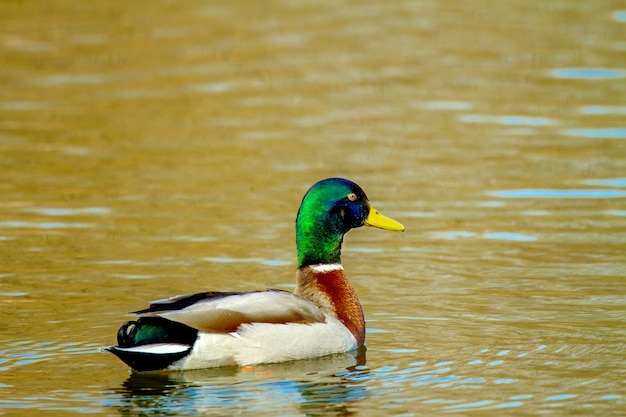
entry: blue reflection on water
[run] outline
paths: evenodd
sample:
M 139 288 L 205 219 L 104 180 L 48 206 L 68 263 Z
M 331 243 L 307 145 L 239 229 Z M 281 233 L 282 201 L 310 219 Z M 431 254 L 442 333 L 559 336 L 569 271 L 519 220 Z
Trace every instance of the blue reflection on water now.
M 65 358 L 69 354 L 73 355 L 80 354 L 91 354 L 96 353 L 100 345 L 91 343 L 87 344 L 75 342 L 56 343 L 54 342 L 38 342 L 27 340 L 5 343 L 0 350 L 0 372 L 6 371 L 14 368 L 39 362 L 45 360 Z
M 612 179 L 607 179 L 587 180 L 586 182 L 587 184 L 605 186 L 622 187 L 626 187 L 626 178 L 610 178 Z
M 626 23 L 626 10 L 617 10 L 619 11 L 614 11 L 612 15 L 613 19 L 619 22 L 623 22 Z
M 491 404 L 495 401 L 491 400 L 482 400 L 484 401 L 479 401 L 470 403 L 460 404 L 452 406 L 446 407 L 446 409 L 452 410 L 456 409 L 467 408 L 472 408 L 483 407 Z
M 520 115 L 512 115 L 496 116 L 472 114 L 467 114 L 459 116 L 459 120 L 466 123 L 490 123 L 506 125 L 537 126 L 548 126 L 556 124 L 556 122 L 550 119 L 542 117 L 535 117 Z
M 626 71 L 618 69 L 604 68 L 558 68 L 550 71 L 550 75 L 555 78 L 568 79 L 586 79 L 590 80 L 613 79 L 622 78 L 626 77 Z
M 574 398 L 578 395 L 570 394 L 558 394 L 560 395 L 555 395 L 547 397 L 546 400 L 547 401 L 558 401 L 570 399 Z
M 51 216 L 60 216 L 83 215 L 105 215 L 110 214 L 112 210 L 110 208 L 102 207 L 95 207 L 73 208 L 58 208 L 36 207 L 28 207 L 21 209 L 21 211 L 34 213 Z
M 487 239 L 513 240 L 518 241 L 536 241 L 537 239 L 535 236 L 519 234 L 518 233 L 500 232 L 493 233 L 486 233 L 482 236 Z
M 509 402 L 501 404 L 494 406 L 494 408 L 508 408 L 519 407 L 523 405 L 523 403 L 519 401 L 511 401 L 513 402 Z
M 626 138 L 626 128 L 617 127 L 619 128 L 579 128 L 565 129 L 561 130 L 562 135 L 571 136 L 591 138 L 615 138 L 617 139 Z
M 19 221 L 0 221 L 0 228 L 23 228 L 46 229 L 73 229 L 90 228 L 94 226 L 89 223 L 58 222 L 41 222 Z
M 502 124 L 511 125 L 520 125 L 541 126 L 545 126 L 553 124 L 553 122 L 547 118 L 541 117 L 515 116 L 502 116 L 497 118 L 498 123 Z
M 520 189 L 516 190 L 502 190 L 491 192 L 488 194 L 503 198 L 621 198 L 626 197 L 626 191 L 616 190 L 587 190 L 581 189 L 567 190 L 545 189 Z
M 593 105 L 589 106 L 585 106 L 581 107 L 581 113 L 591 115 L 597 115 L 626 114 L 626 106 L 621 106 L 599 105 Z
M 492 232 L 482 234 L 482 238 L 487 239 L 511 240 L 518 241 L 536 241 L 537 237 L 536 236 L 507 232 Z M 461 231 L 441 231 L 437 232 L 431 232 L 429 235 L 434 239 L 455 240 L 461 238 L 469 238 L 478 236 L 475 232 Z

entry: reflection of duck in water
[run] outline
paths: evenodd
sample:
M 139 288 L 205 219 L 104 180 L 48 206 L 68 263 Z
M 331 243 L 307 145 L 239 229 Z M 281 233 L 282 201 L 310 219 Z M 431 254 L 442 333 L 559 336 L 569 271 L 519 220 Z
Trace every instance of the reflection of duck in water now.
M 370 396 L 366 381 L 370 371 L 363 368 L 365 361 L 365 347 L 356 351 L 326 356 L 312 360 L 269 364 L 243 368 L 229 367 L 189 370 L 183 372 L 131 373 L 121 386 L 114 389 L 117 398 L 111 401 L 111 405 L 119 408 L 120 416 L 181 414 L 181 410 L 193 410 L 193 414 L 206 414 L 233 415 L 262 409 L 262 414 L 289 415 L 313 415 L 352 416 L 356 403 Z
M 123 325 L 118 332 L 118 345 L 105 348 L 136 370 L 189 369 L 233 365 L 245 365 L 303 359 L 353 350 L 363 346 L 365 337 L 365 323 L 361 306 L 340 262 L 340 255 L 343 237 L 349 230 L 363 225 L 398 231 L 405 230 L 401 224 L 382 215 L 372 207 L 365 194 L 359 186 L 345 179 L 331 178 L 319 182 L 312 186 L 303 198 L 296 220 L 296 236 L 298 255 L 297 285 L 294 293 L 278 290 L 250 292 L 210 292 L 170 298 L 153 302 L 148 309 L 137 311 L 141 318 Z

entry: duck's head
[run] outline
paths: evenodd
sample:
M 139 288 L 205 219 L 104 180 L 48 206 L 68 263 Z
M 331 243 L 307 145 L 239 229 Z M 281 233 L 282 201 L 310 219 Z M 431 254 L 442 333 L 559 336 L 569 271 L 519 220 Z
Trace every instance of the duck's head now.
M 404 226 L 396 221 L 382 215 L 372 206 L 363 190 L 356 184 L 348 180 L 340 178 L 330 178 L 318 182 L 309 189 L 303 199 L 296 220 L 296 238 L 299 267 L 310 265 L 340 263 L 340 256 L 343 237 L 350 229 L 360 227 L 365 225 L 392 231 L 404 231 Z

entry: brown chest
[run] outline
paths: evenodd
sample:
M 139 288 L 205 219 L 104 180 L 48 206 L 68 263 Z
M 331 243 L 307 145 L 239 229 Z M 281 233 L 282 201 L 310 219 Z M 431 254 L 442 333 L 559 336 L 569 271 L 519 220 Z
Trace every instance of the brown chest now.
M 356 339 L 359 346 L 363 345 L 365 338 L 365 322 L 362 308 L 354 289 L 348 280 L 344 270 L 339 267 L 335 269 L 330 268 L 317 270 L 313 267 L 307 267 L 298 271 L 297 287 L 295 293 L 308 299 L 324 311 L 334 315 L 349 329 Z

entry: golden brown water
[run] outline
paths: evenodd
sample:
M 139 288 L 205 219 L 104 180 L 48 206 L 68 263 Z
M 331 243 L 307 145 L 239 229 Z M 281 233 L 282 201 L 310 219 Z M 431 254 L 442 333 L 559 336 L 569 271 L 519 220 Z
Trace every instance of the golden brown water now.
M 620 415 L 626 412 L 626 102 L 626 8 L 617 1 L 383 2 L 224 2 L 122 1 L 76 2 L 60 1 L 1 2 L 0 6 L 0 413 L 23 416 L 92 413 L 98 415 L 358 415 L 395 416 L 442 415 Z M 361 299 L 368 320 L 367 357 L 356 362 L 351 355 L 244 370 L 230 369 L 146 376 L 130 374 L 121 361 L 97 349 L 113 343 L 125 312 L 144 307 L 149 300 L 176 294 L 219 289 L 293 288 L 295 261 L 293 222 L 302 195 L 313 182 L 328 176 L 344 176 L 361 184 L 378 209 L 406 224 L 405 234 L 358 229 L 347 236 L 343 260 Z

